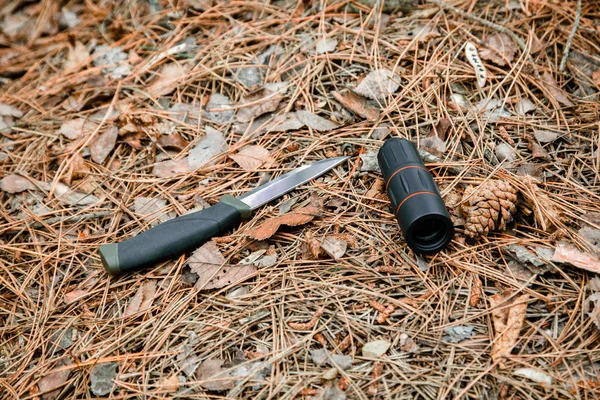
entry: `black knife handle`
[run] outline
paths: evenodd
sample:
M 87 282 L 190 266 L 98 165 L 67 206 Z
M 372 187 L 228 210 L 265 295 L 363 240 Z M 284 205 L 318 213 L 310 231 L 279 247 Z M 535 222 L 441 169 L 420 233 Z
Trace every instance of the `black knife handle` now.
M 163 261 L 177 257 L 196 248 L 213 237 L 224 233 L 236 226 L 250 214 L 250 209 L 246 204 L 229 196 L 223 196 L 220 202 L 206 209 L 178 217 L 165 222 L 122 242 L 102 245 L 99 250 L 103 266 L 109 274 L 116 275 L 121 273 L 137 271 Z

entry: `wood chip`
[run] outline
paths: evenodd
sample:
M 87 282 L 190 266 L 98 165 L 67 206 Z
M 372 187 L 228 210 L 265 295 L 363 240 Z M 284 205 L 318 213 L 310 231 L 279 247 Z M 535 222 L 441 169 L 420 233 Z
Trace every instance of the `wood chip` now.
M 595 273 L 600 273 L 600 257 L 591 253 L 583 252 L 573 245 L 565 242 L 559 242 L 556 246 L 554 253 L 551 259 L 552 262 L 566 263 L 584 270 Z
M 22 192 L 26 190 L 33 190 L 37 189 L 36 185 L 30 180 L 22 176 L 15 174 L 10 174 L 2 179 L 0 182 L 0 189 L 6 192 L 11 194 L 18 193 Z
M 349 90 L 341 92 L 332 92 L 333 97 L 345 107 L 362 117 L 370 121 L 376 121 L 379 117 L 380 113 L 379 108 L 369 103 L 368 99 Z

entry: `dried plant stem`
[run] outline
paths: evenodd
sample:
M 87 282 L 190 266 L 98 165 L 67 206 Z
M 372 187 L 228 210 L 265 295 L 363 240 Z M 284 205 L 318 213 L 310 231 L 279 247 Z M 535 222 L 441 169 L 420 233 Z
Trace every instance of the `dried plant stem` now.
M 573 40 L 580 23 L 582 8 L 582 0 L 577 0 L 576 17 L 571 31 L 564 49 L 563 56 L 559 68 L 559 72 L 564 72 L 569 55 Z

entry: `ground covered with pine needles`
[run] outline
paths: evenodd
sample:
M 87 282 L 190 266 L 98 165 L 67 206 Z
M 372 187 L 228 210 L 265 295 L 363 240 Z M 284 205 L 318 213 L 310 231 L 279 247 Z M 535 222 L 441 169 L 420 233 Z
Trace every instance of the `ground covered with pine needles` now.
M 600 76 L 599 5 L 598 1 L 410 1 L 407 7 L 374 6 L 356 1 L 153 1 L 71 1 L 11 2 L 0 9 L 0 393 L 2 398 L 279 398 L 352 399 L 385 398 L 487 398 L 491 399 L 596 398 L 600 351 L 600 246 L 600 129 L 598 111 Z M 322 177 L 261 208 L 235 230 L 182 257 L 125 276 L 109 277 L 101 266 L 98 246 L 123 240 L 172 217 L 216 203 L 223 194 L 237 195 L 305 163 L 341 155 L 351 158 Z M 405 137 L 417 145 L 440 189 L 457 229 L 449 248 L 432 257 L 418 257 L 406 246 L 387 199 L 374 155 L 386 138 Z M 506 202 L 505 215 L 490 211 L 497 196 Z

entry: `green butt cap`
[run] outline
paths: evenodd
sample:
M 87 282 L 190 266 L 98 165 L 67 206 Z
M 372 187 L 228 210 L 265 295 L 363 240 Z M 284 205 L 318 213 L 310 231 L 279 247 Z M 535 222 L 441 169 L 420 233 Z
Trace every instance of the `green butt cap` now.
M 118 245 L 117 243 L 101 245 L 99 251 L 101 257 L 102 263 L 107 272 L 111 275 L 116 275 L 120 273 L 120 266 L 118 254 Z
M 246 220 L 251 216 L 252 210 L 247 204 L 240 200 L 232 196 L 228 195 L 225 195 L 220 198 L 220 202 L 227 204 L 236 208 L 240 212 L 242 220 Z

